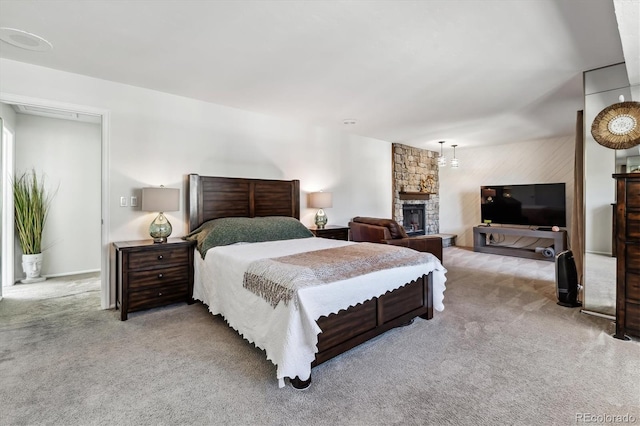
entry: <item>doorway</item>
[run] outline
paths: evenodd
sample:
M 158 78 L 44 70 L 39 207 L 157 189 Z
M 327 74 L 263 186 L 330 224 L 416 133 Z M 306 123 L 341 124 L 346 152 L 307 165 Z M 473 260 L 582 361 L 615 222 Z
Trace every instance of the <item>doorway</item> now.
M 99 230 L 99 257 L 101 284 L 101 306 L 104 310 L 110 307 L 111 290 L 109 285 L 108 232 L 108 171 L 109 115 L 108 111 L 85 106 L 66 104 L 51 101 L 4 94 L 0 94 L 0 103 L 34 111 L 39 111 L 41 115 L 54 117 L 62 115 L 82 115 L 95 120 L 99 123 L 99 133 L 100 145 L 98 149 L 99 153 L 99 164 L 93 164 L 94 169 L 99 167 L 100 182 L 95 190 L 99 195 L 97 199 L 99 203 L 99 217 L 95 220 L 100 222 L 98 226 Z M 3 249 L 4 255 L 1 260 L 3 277 L 8 276 L 14 277 L 16 265 L 15 252 L 6 254 Z M 10 241 L 7 229 L 13 227 L 2 221 L 2 240 L 3 248 L 9 244 L 13 244 L 13 234 Z M 3 211 L 13 211 L 13 200 L 11 196 L 8 203 L 3 203 Z M 11 170 L 3 170 L 3 176 L 12 176 L 16 172 L 14 163 Z M 12 191 L 6 186 L 8 179 L 3 179 L 3 190 Z M 78 194 L 78 198 L 82 199 L 82 194 Z M 16 141 L 12 141 L 13 149 Z M 77 206 L 82 209 L 82 203 Z M 81 235 L 74 238 L 82 238 Z

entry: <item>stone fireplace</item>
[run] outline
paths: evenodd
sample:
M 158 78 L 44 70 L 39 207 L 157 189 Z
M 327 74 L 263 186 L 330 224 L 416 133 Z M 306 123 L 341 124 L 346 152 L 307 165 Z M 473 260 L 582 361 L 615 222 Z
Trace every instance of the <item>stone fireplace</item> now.
M 439 181 L 437 161 L 438 154 L 439 153 L 395 143 L 392 144 L 393 176 L 393 218 L 400 224 L 406 227 L 411 226 L 412 218 L 408 218 L 408 222 L 405 222 L 405 208 L 418 209 L 424 209 L 423 217 L 422 232 L 416 235 L 439 233 Z M 432 177 L 435 184 L 429 193 L 420 191 L 420 181 Z

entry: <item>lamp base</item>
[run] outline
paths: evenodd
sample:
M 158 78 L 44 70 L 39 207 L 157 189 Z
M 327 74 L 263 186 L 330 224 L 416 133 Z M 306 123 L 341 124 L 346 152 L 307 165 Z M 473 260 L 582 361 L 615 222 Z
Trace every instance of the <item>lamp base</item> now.
M 163 213 L 160 213 L 154 220 L 151 224 L 149 229 L 150 235 L 153 239 L 155 243 L 166 243 L 168 238 L 172 232 L 172 227 L 170 223 L 166 218 Z
M 315 216 L 315 222 L 317 229 L 324 229 L 325 225 L 326 225 L 328 220 L 327 216 L 323 210 L 324 209 L 319 209 Z

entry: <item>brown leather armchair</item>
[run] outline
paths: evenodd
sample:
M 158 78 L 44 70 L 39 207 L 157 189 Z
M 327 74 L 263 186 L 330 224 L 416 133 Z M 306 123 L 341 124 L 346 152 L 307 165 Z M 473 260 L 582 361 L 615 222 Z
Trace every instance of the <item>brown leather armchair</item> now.
M 389 244 L 408 247 L 418 251 L 433 253 L 442 263 L 443 255 L 442 237 L 437 236 L 432 236 L 428 235 L 411 237 L 407 235 L 403 227 L 394 220 L 368 217 L 354 217 L 349 224 L 352 241 L 361 242 L 369 242 Z

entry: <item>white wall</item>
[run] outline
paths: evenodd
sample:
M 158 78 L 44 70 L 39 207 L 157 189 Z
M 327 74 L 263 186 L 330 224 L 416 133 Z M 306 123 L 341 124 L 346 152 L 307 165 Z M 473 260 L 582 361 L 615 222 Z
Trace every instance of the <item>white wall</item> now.
M 480 214 L 480 185 L 496 185 L 542 183 L 566 183 L 567 209 L 567 229 L 570 229 L 571 212 L 573 200 L 574 180 L 574 134 L 565 137 L 477 148 L 457 147 L 456 156 L 460 162 L 460 166 L 457 170 L 446 167 L 439 169 L 440 186 L 439 190 L 440 204 L 440 232 L 458 235 L 456 242 L 458 246 L 473 247 L 473 227 L 481 223 Z
M 346 225 L 351 217 L 361 214 L 389 216 L 391 212 L 391 143 L 329 130 L 295 122 L 158 92 L 8 60 L 0 59 L 1 74 L 0 92 L 8 94 L 109 110 L 111 114 L 109 187 L 110 241 L 148 239 L 147 229 L 154 215 L 128 207 L 119 207 L 119 196 L 137 195 L 141 187 L 161 184 L 182 189 L 183 200 L 186 195 L 185 177 L 189 172 L 205 175 L 285 179 L 300 179 L 302 192 L 301 219 L 305 224 L 312 224 L 315 210 L 306 208 L 306 193 L 321 189 L 334 192 L 334 207 L 327 210 L 329 223 Z M 186 233 L 186 213 L 183 202 L 180 211 L 166 214 L 173 225 L 175 237 Z
M 43 249 L 44 255 L 41 275 L 46 276 L 66 275 L 100 270 L 100 222 L 101 218 L 100 203 L 101 126 L 96 124 L 28 115 L 18 113 L 16 131 L 16 173 L 20 174 L 34 169 L 38 175 L 45 177 L 45 186 L 53 196 L 51 207 L 43 237 Z M 16 256 L 16 279 L 25 277 L 21 270 L 19 256 Z

